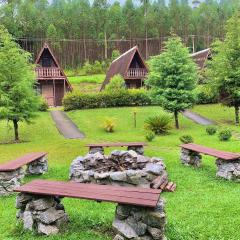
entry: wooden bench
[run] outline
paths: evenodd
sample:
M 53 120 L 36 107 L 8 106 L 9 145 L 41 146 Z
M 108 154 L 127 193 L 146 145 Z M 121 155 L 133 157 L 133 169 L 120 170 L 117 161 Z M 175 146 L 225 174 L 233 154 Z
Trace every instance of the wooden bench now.
M 239 171 L 239 179 L 240 177 L 240 154 L 231 152 L 223 151 L 215 149 L 192 143 L 188 143 L 190 144 L 185 144 L 181 145 L 181 162 L 186 165 L 192 165 L 196 167 L 199 167 L 201 163 L 202 158 L 200 154 L 203 154 L 211 156 L 217 158 L 216 163 L 216 164 L 218 168 L 217 176 L 219 176 L 227 179 L 231 179 L 233 174 L 238 175 L 237 171 L 238 173 Z M 236 168 L 236 172 L 234 174 L 234 168 Z
M 133 150 L 137 152 L 139 154 L 143 155 L 144 153 L 144 146 L 147 146 L 147 144 L 143 142 L 118 142 L 114 143 L 102 143 L 88 144 L 84 146 L 89 147 L 89 153 L 93 153 L 100 152 L 103 154 L 104 154 L 104 147 L 127 147 L 128 150 Z
M 17 208 L 21 209 L 19 215 L 24 222 L 24 212 L 27 204 L 33 206 L 30 210 L 27 207 L 26 211 L 32 211 L 32 213 L 39 217 L 33 218 L 33 225 L 37 226 L 38 233 L 41 224 L 49 224 L 53 226 L 59 227 L 59 223 L 56 221 L 56 217 L 63 216 L 64 207 L 59 208 L 57 205 L 59 204 L 59 199 L 63 197 L 93 200 L 99 202 L 103 201 L 121 204 L 117 207 L 116 214 L 116 218 L 113 224 L 116 228 L 120 227 L 120 232 L 124 219 L 129 218 L 132 211 L 140 211 L 145 212 L 145 215 L 147 219 L 146 210 L 150 212 L 154 211 L 156 215 L 148 217 L 159 219 L 165 217 L 158 212 L 159 210 L 158 204 L 161 190 L 135 187 L 126 187 L 91 184 L 84 184 L 72 182 L 49 181 L 45 180 L 35 180 L 17 188 L 13 191 L 20 192 L 19 200 L 17 197 Z M 51 204 L 48 196 L 59 197 L 55 204 Z M 41 215 L 45 216 L 45 210 L 49 219 L 54 219 L 53 222 L 46 222 L 44 216 L 41 221 Z M 42 206 L 46 206 L 43 202 L 44 196 L 51 210 L 47 209 L 42 209 Z M 40 217 L 36 211 L 40 209 L 36 202 L 40 202 L 41 209 L 39 212 Z M 146 219 L 146 224 L 151 221 Z M 55 218 L 52 214 L 55 212 L 56 216 Z M 27 194 L 25 197 L 20 194 Z M 41 202 L 37 200 L 41 198 Z M 56 206 L 54 211 L 53 206 Z M 31 204 L 28 203 L 33 200 Z M 51 212 L 51 217 L 49 215 Z M 162 226 L 159 226 L 160 229 Z
M 15 187 L 20 185 L 22 178 L 26 175 L 24 174 L 31 175 L 39 175 L 45 173 L 48 169 L 48 165 L 46 155 L 48 154 L 45 152 L 37 152 L 35 153 L 31 153 L 23 156 L 11 161 L 1 164 L 0 165 L 0 196 L 3 195 L 7 195 L 11 193 Z M 25 173 L 22 167 L 24 166 L 27 165 L 26 169 Z

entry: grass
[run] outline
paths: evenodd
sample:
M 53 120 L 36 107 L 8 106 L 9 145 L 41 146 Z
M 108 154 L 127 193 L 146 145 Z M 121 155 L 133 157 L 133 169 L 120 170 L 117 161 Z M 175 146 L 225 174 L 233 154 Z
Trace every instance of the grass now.
M 217 135 L 208 136 L 205 131 L 205 127 L 200 126 L 180 116 L 181 130 L 172 129 L 166 136 L 159 136 L 146 147 L 145 155 L 162 157 L 165 161 L 170 179 L 177 183 L 177 190 L 173 193 L 162 193 L 167 202 L 166 207 L 168 222 L 166 232 L 168 239 L 175 240 L 235 240 L 239 239 L 238 228 L 240 217 L 238 211 L 240 206 L 239 199 L 240 190 L 237 183 L 225 181 L 215 177 L 216 169 L 214 158 L 203 156 L 203 166 L 198 169 L 182 166 L 179 160 L 179 136 L 187 134 L 192 135 L 196 143 L 229 151 L 239 152 L 240 144 L 238 139 L 234 138 L 228 142 L 219 142 Z M 70 162 L 77 156 L 86 154 L 88 150 L 84 147 L 85 143 L 112 141 L 145 141 L 144 120 L 149 116 L 155 115 L 163 111 L 158 107 L 140 107 L 137 116 L 137 128 L 133 128 L 133 108 L 116 108 L 74 111 L 67 113 L 87 136 L 85 140 L 66 140 L 58 133 L 48 113 L 41 113 L 32 125 L 22 124 L 20 130 L 21 136 L 26 142 L 19 144 L 0 144 L 1 157 L 0 162 L 17 157 L 28 152 L 45 150 L 49 152 L 50 171 L 41 178 L 49 179 L 68 180 Z M 111 224 L 114 214 L 115 204 L 103 203 L 65 198 L 63 202 L 70 217 L 71 222 L 63 233 L 47 239 L 84 239 L 105 240 L 112 239 Z M 16 195 L 0 198 L 0 239 L 46 239 L 21 230 L 22 226 L 16 225 L 15 217 L 16 211 L 14 207 Z M 235 131 L 239 132 L 238 128 L 224 120 L 229 120 L 229 113 L 220 105 L 197 106 L 194 110 L 209 118 L 212 116 Z M 106 133 L 102 127 L 104 117 L 113 117 L 117 119 L 116 133 Z M 5 122 L 0 122 L 0 141 L 8 141 L 11 134 Z M 25 178 L 25 181 L 29 181 L 33 178 Z M 106 149 L 108 153 L 114 149 Z
M 98 92 L 100 89 L 101 85 L 105 78 L 105 74 L 95 74 L 97 75 L 83 76 L 76 76 L 68 77 L 69 80 L 74 90 L 77 90 L 85 93 L 89 93 Z

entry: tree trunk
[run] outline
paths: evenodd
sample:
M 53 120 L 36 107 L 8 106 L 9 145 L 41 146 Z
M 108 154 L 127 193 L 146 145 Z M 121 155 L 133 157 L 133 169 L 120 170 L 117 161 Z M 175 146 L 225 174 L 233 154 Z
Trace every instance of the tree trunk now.
M 104 46 L 105 52 L 104 56 L 105 54 L 105 59 L 109 58 L 108 57 L 108 51 L 107 53 L 108 47 L 107 38 L 107 34 L 105 30 L 104 37 Z
M 178 111 L 174 111 L 175 125 L 176 128 L 179 129 L 179 125 L 178 116 Z
M 13 121 L 14 128 L 15 140 L 15 141 L 19 141 L 19 137 L 18 126 L 18 122 L 15 118 Z
M 235 108 L 235 124 L 238 125 L 239 125 L 239 106 L 236 105 Z

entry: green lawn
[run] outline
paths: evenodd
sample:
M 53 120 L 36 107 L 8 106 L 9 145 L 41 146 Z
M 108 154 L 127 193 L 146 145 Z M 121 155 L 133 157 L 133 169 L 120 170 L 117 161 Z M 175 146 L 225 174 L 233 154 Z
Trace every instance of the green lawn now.
M 95 74 L 97 75 L 83 76 L 76 76 L 68 77 L 69 80 L 74 90 L 79 90 L 82 92 L 90 93 L 91 92 L 96 92 L 100 90 L 101 85 L 105 78 L 105 74 Z
M 146 148 L 145 155 L 163 157 L 171 180 L 177 183 L 177 190 L 173 193 L 162 193 L 167 202 L 166 208 L 168 221 L 166 232 L 168 239 L 175 240 L 203 240 L 207 239 L 216 240 L 239 240 L 238 227 L 240 219 L 238 212 L 240 205 L 239 200 L 240 189 L 238 184 L 222 180 L 215 177 L 216 170 L 214 158 L 208 157 L 203 157 L 203 166 L 199 169 L 182 166 L 179 160 L 179 136 L 186 134 L 192 134 L 196 143 L 236 152 L 240 150 L 240 142 L 236 137 L 225 143 L 220 142 L 216 136 L 208 136 L 205 132 L 205 128 L 196 124 L 185 118 L 180 118 L 181 130 L 172 129 L 168 135 L 158 137 Z M 1 157 L 0 163 L 29 152 L 45 150 L 49 152 L 50 171 L 43 178 L 50 179 L 68 180 L 68 176 L 70 163 L 76 156 L 86 154 L 87 150 L 83 144 L 101 141 L 144 141 L 144 119 L 162 111 L 159 107 L 140 107 L 137 116 L 137 128 L 133 128 L 133 119 L 132 108 L 117 108 L 74 111 L 67 113 L 87 136 L 85 140 L 66 140 L 59 135 L 48 113 L 41 113 L 33 125 L 21 125 L 21 136 L 26 142 L 19 144 L 0 144 Z M 71 222 L 68 227 L 63 233 L 47 239 L 83 239 L 106 240 L 112 238 L 111 225 L 115 208 L 114 204 L 102 203 L 72 199 L 64 199 L 63 202 L 70 217 Z M 14 205 L 16 196 L 0 197 L 0 239 L 45 239 L 22 231 L 21 226 L 16 225 L 15 217 L 16 211 Z M 225 111 L 220 105 L 195 106 L 194 110 L 207 117 L 213 116 L 213 120 L 224 119 L 224 123 L 238 133 L 239 129 L 225 121 L 230 117 L 229 112 Z M 101 126 L 104 118 L 110 116 L 116 118 L 117 126 L 115 133 L 105 133 Z M 0 125 L 0 141 L 8 141 L 11 131 L 4 121 Z M 25 181 L 32 180 L 26 177 Z M 112 150 L 108 149 L 107 153 Z

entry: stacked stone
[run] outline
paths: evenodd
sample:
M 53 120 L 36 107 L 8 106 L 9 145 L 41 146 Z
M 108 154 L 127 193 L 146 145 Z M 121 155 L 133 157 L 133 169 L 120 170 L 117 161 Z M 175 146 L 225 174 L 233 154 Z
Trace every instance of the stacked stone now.
M 113 240 L 124 240 L 128 239 L 139 240 L 161 240 L 166 239 L 164 235 L 164 231 L 166 223 L 166 217 L 164 209 L 164 200 L 160 199 L 155 209 L 146 208 L 127 205 L 121 205 L 119 204 L 116 208 L 115 219 L 113 223 L 113 227 L 117 234 Z
M 27 163 L 26 174 L 29 175 L 39 175 L 43 174 L 48 171 L 48 163 L 47 158 L 48 157 L 44 156 L 43 157 L 39 159 L 28 164 Z
M 227 161 L 220 159 L 218 159 L 216 160 L 217 170 L 218 168 L 216 176 L 221 177 L 228 180 L 233 180 L 239 182 L 240 182 L 240 160 L 231 161 Z
M 0 196 L 6 196 L 12 193 L 14 188 L 20 186 L 21 181 L 24 177 L 24 172 L 22 168 L 20 168 L 13 171 L 4 172 L 0 172 Z
M 65 213 L 64 206 L 60 203 L 60 199 L 56 197 L 50 197 L 33 195 L 22 193 L 20 193 L 17 198 L 16 203 L 16 208 L 19 209 L 17 216 L 18 219 L 23 222 L 24 229 L 31 230 L 36 230 L 40 234 L 49 235 L 58 233 L 66 224 L 69 220 L 67 214 Z
M 114 150 L 109 156 L 105 156 L 99 152 L 92 154 L 88 154 L 84 157 L 79 157 L 74 160 L 71 165 L 70 170 L 70 180 L 83 183 L 93 183 L 114 185 L 127 186 L 137 186 L 149 188 L 151 183 L 155 178 L 164 174 L 167 175 L 165 165 L 162 159 L 154 157 L 152 158 L 137 154 L 135 151 L 120 151 Z
M 139 154 L 142 155 L 144 154 L 144 147 L 142 146 L 128 146 L 127 150 L 130 151 L 130 150 L 134 151 Z M 104 148 L 99 146 L 100 147 L 90 147 L 89 152 L 90 154 L 94 154 L 98 152 L 102 154 L 104 154 Z
M 202 158 L 200 154 L 196 152 L 192 151 L 182 148 L 181 151 L 181 155 L 180 157 L 182 164 L 187 165 L 191 165 L 195 167 L 200 167 L 201 163 L 201 160 Z

